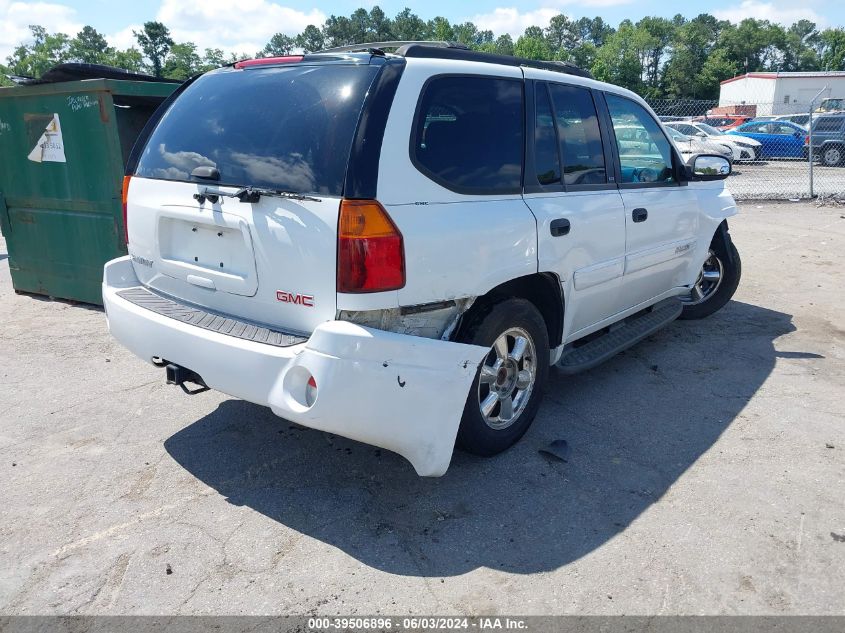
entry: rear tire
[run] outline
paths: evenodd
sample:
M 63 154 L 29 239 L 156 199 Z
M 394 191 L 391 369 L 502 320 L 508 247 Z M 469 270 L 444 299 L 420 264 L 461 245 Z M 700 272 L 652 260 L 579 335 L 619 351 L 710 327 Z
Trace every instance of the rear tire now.
M 528 429 L 536 415 L 549 369 L 550 352 L 547 327 L 541 314 L 530 301 L 516 298 L 500 302 L 478 312 L 463 328 L 458 341 L 486 347 L 491 350 L 481 364 L 469 391 L 457 437 L 457 445 L 465 451 L 482 456 L 491 456 L 503 451 L 517 442 Z
M 824 166 L 830 167 L 839 166 L 845 164 L 845 152 L 842 146 L 835 145 L 823 149 L 821 155 L 821 161 Z
M 689 296 L 682 298 L 684 305 L 679 319 L 700 319 L 709 316 L 723 307 L 733 296 L 738 286 L 741 276 L 741 262 L 739 253 L 728 237 L 728 247 L 730 251 L 730 258 L 723 252 L 725 248 L 717 249 L 715 244 L 711 245 L 710 255 L 705 262 Z M 714 276 L 718 272 L 718 279 Z

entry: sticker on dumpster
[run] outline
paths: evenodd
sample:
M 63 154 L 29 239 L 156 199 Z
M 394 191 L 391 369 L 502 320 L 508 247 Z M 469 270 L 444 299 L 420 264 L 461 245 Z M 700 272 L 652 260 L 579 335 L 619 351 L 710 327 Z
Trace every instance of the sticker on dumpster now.
M 46 127 L 35 146 L 28 156 L 28 159 L 35 162 L 66 162 L 61 127 L 58 114 L 54 113 L 52 118 Z

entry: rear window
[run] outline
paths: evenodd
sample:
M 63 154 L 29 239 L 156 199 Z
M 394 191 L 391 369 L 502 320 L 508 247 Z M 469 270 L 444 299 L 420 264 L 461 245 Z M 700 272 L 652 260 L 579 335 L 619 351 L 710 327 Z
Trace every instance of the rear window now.
M 829 118 L 824 118 L 818 119 L 814 126 L 814 131 L 825 132 L 838 132 L 842 127 L 844 118 L 839 117 L 833 117 Z
M 220 173 L 220 184 L 270 188 L 306 193 L 341 195 L 348 160 L 357 123 L 367 91 L 378 70 L 376 66 L 355 65 L 295 66 L 213 72 L 200 78 L 175 100 L 151 135 L 142 153 L 135 174 L 142 177 L 188 182 L 192 170 L 200 166 L 216 167 Z
M 523 97 L 521 80 L 476 76 L 442 76 L 429 81 L 419 103 L 412 140 L 411 156 L 417 168 L 434 181 L 449 189 L 462 193 L 492 194 L 517 193 L 521 188 L 523 141 Z

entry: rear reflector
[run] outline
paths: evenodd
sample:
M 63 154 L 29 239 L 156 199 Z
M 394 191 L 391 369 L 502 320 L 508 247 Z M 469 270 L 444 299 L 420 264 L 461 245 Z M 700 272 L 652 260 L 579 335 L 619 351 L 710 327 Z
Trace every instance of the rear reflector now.
M 315 403 L 317 396 L 317 385 L 314 377 L 310 376 L 307 382 L 306 386 L 305 399 L 307 407 L 311 407 Z
M 235 63 L 234 68 L 239 69 L 256 66 L 267 65 L 271 65 L 300 62 L 305 58 L 301 55 L 297 56 L 285 56 L 262 58 L 243 60 Z
M 122 188 L 122 211 L 124 227 L 124 234 L 125 242 L 127 245 L 129 241 L 128 232 L 127 202 L 128 192 L 131 176 L 126 175 L 123 179 Z
M 396 290 L 405 286 L 405 269 L 403 237 L 384 208 L 375 200 L 345 200 L 341 202 L 338 232 L 337 291 L 343 293 L 366 293 Z

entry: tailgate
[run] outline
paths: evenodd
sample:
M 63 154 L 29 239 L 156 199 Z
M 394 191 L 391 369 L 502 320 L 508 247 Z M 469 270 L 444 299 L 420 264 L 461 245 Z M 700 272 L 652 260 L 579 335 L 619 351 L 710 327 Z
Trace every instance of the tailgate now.
M 137 276 L 146 285 L 162 293 L 209 310 L 292 331 L 311 332 L 318 324 L 336 317 L 336 237 L 339 198 L 325 197 L 318 202 L 262 197 L 255 203 L 244 203 L 232 198 L 222 198 L 215 205 L 207 201 L 202 205 L 193 198 L 205 185 L 133 177 L 130 183 L 127 212 L 130 237 L 129 250 Z M 230 187 L 219 187 L 223 191 L 236 191 Z

